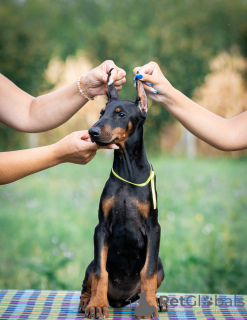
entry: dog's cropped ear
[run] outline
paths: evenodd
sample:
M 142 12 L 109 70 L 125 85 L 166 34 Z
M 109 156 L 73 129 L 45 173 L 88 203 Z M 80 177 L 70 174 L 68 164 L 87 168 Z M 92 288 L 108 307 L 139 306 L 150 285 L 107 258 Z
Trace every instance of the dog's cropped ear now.
M 111 73 L 113 69 L 114 68 L 110 69 L 108 76 L 108 78 L 106 86 L 106 92 L 108 99 L 108 103 L 109 103 L 113 100 L 119 100 L 119 97 L 118 92 L 115 87 L 113 83 L 113 81 L 111 84 L 110 77 Z
M 137 95 L 135 103 L 137 104 L 143 116 L 145 117 L 147 116 L 148 108 L 147 102 L 147 98 L 142 82 L 140 80 L 136 80 L 136 83 Z

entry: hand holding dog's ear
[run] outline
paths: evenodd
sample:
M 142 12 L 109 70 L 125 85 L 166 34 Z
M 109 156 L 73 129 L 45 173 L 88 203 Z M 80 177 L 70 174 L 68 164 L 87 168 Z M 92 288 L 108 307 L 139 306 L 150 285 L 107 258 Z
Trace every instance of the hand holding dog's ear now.
M 106 60 L 100 65 L 92 70 L 84 76 L 81 80 L 81 85 L 82 89 L 86 96 L 91 97 L 98 95 L 102 95 L 105 94 L 106 83 L 110 69 L 114 68 L 112 71 L 110 80 L 113 80 L 115 86 L 118 91 L 120 91 L 122 87 L 122 86 L 126 81 L 125 77 L 126 73 L 123 69 L 117 67 L 113 61 L 111 60 Z
M 111 75 L 110 80 L 113 80 L 114 84 L 118 91 L 121 90 L 121 86 L 126 82 L 125 75 L 126 77 L 126 72 L 122 69 L 116 66 L 114 62 L 111 60 L 106 60 L 106 61 L 102 63 L 103 64 L 99 66 L 102 67 L 103 73 L 103 79 L 104 83 L 106 83 L 108 79 L 108 75 L 111 69 L 114 69 L 111 71 Z
M 155 101 L 161 103 L 165 99 L 167 95 L 173 88 L 169 81 L 166 79 L 161 70 L 158 64 L 154 62 L 149 62 L 149 63 L 141 67 L 136 67 L 133 71 L 136 76 L 138 70 L 140 75 L 138 78 L 142 82 L 147 95 L 149 97 Z

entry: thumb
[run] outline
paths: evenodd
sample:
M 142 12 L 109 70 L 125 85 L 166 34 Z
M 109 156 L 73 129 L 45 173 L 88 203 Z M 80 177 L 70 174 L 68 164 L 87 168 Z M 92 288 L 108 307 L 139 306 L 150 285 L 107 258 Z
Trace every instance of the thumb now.
M 101 69 L 100 71 L 99 69 L 98 78 L 99 80 L 104 82 L 105 84 L 107 82 L 108 76 L 108 75 L 105 70 Z
M 111 75 L 109 80 L 112 80 L 113 82 L 115 81 L 117 77 L 117 72 L 115 67 L 111 72 Z M 108 73 L 110 72 L 106 73 L 104 71 L 103 77 L 103 81 L 106 83 L 108 79 Z
M 110 79 L 114 81 L 116 80 L 117 76 L 117 67 L 113 61 L 112 60 L 109 60 L 105 61 L 105 68 L 102 69 L 105 69 L 105 75 L 103 77 L 103 81 L 106 82 L 107 82 L 109 72 L 112 68 Z
M 93 142 L 90 141 L 92 140 L 83 140 L 81 141 L 85 149 L 89 151 L 93 151 L 97 150 L 97 144 Z
M 78 135 L 79 135 L 81 140 L 86 140 L 90 139 L 91 142 L 90 136 L 88 130 L 80 130 L 82 131 L 78 131 Z
M 79 137 L 81 141 L 88 150 L 97 150 L 97 146 L 96 143 L 92 142 L 89 134 L 87 130 L 83 130 L 78 132 L 79 136 Z

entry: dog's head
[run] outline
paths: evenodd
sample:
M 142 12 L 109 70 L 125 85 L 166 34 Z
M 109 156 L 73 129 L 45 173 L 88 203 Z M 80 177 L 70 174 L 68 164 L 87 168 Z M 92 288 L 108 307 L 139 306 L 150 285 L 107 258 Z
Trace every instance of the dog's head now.
M 91 140 L 101 146 L 106 146 L 114 143 L 123 148 L 126 141 L 136 130 L 138 127 L 142 126 L 146 119 L 148 110 L 147 99 L 144 88 L 141 81 L 136 80 L 136 86 L 137 94 L 135 102 L 128 100 L 120 100 L 118 93 L 113 83 L 106 86 L 106 92 L 108 99 L 106 106 L 100 111 L 100 118 L 89 130 Z M 112 69 L 111 69 L 108 76 L 108 83 L 109 80 Z

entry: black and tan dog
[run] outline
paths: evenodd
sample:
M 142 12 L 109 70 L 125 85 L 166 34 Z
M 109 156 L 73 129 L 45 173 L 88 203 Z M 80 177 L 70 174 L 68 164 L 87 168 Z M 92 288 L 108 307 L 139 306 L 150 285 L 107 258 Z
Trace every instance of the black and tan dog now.
M 101 146 L 116 143 L 120 149 L 114 151 L 113 169 L 102 193 L 99 206 L 99 222 L 95 229 L 94 238 L 94 260 L 88 265 L 83 283 L 78 310 L 85 313 L 85 318 L 101 318 L 109 316 L 108 307 L 108 301 L 111 306 L 119 308 L 139 299 L 139 293 L 145 292 L 148 304 L 157 308 L 153 315 L 158 318 L 158 312 L 156 296 L 156 291 L 165 276 L 161 260 L 158 255 L 160 242 L 160 226 L 158 222 L 158 212 L 156 201 L 155 177 L 146 156 L 143 135 L 143 127 L 148 111 L 146 95 L 142 83 L 137 80 L 137 97 L 135 102 L 120 99 L 113 83 L 107 87 L 108 102 L 105 108 L 101 110 L 100 120 L 90 128 L 89 133 L 92 140 Z

